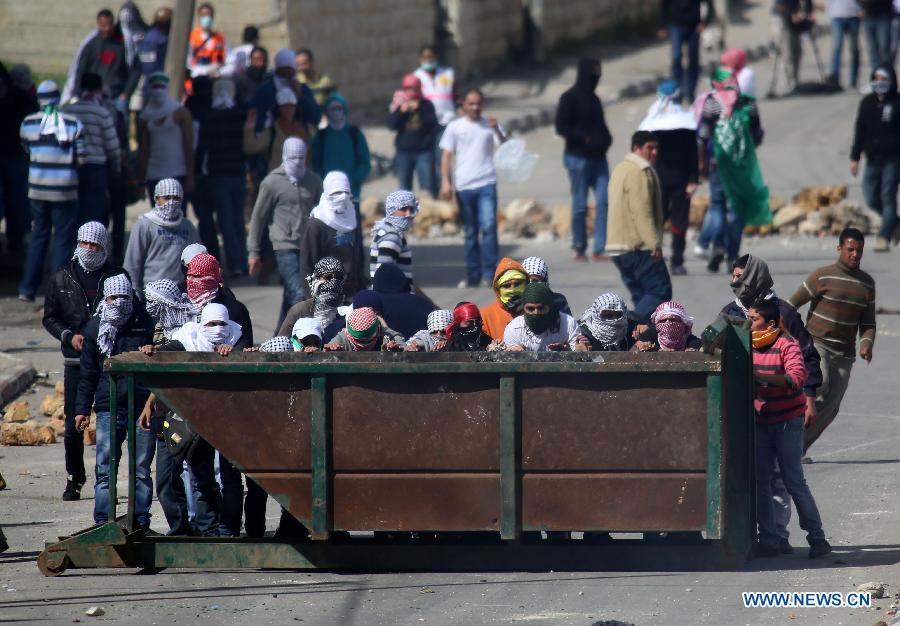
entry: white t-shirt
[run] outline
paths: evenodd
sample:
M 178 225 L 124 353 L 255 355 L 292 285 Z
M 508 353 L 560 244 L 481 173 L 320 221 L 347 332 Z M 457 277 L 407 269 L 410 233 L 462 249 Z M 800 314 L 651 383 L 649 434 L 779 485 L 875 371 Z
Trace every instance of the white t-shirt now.
M 496 183 L 496 174 L 493 161 L 494 148 L 501 143 L 497 135 L 484 118 L 475 123 L 465 116 L 454 120 L 447 125 L 440 142 L 440 149 L 454 153 L 455 159 L 455 186 L 457 190 L 470 190 Z
M 547 345 L 558 343 L 568 343 L 570 348 L 574 350 L 579 333 L 577 323 L 573 317 L 564 313 L 560 313 L 559 328 L 549 330 L 539 335 L 534 334 L 526 325 L 524 315 L 520 315 L 509 322 L 504 331 L 503 341 L 507 346 L 516 345 L 523 345 L 526 351 L 536 352 L 547 351 Z

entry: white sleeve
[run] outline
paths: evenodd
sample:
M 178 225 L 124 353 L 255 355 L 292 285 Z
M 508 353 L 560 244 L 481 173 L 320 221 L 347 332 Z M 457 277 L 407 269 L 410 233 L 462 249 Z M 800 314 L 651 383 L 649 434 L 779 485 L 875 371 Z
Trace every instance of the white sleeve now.
M 570 349 L 574 350 L 576 348 L 578 336 L 579 336 L 578 324 L 573 316 L 567 316 L 567 324 L 568 342 Z
M 456 147 L 455 124 L 451 123 L 446 128 L 442 136 L 439 146 L 441 150 L 455 153 Z

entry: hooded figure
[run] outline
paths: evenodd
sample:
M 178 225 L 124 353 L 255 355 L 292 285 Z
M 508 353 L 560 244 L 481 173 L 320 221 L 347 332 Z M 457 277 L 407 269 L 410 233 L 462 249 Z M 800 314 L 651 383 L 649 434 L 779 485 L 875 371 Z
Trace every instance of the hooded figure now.
M 344 288 L 346 294 L 351 297 L 356 291 L 364 286 L 365 276 L 359 253 L 361 243 L 358 239 L 359 230 L 356 210 L 353 202 L 349 179 L 343 172 L 330 172 L 323 181 L 323 192 L 318 204 L 312 211 L 304 227 L 300 247 L 301 274 L 308 277 L 319 260 L 329 256 L 339 259 L 343 266 L 342 272 L 346 277 Z
M 484 332 L 494 340 L 502 340 L 505 328 L 514 316 L 520 315 L 522 311 L 522 302 L 521 298 L 527 280 L 527 276 L 522 265 L 511 258 L 503 258 L 499 262 L 495 272 L 492 284 L 496 300 L 480 310 L 483 321 Z
M 631 345 L 627 312 L 627 306 L 623 298 L 611 291 L 600 295 L 582 315 L 581 320 L 580 333 L 590 342 L 590 351 L 626 351 L 630 349 Z
M 407 351 L 416 351 L 420 349 L 426 352 L 441 350 L 447 346 L 447 331 L 453 322 L 453 314 L 450 310 L 440 309 L 430 312 L 427 317 L 426 328 L 415 333 L 407 342 Z
M 314 318 L 300 318 L 294 325 L 292 329 L 291 340 L 295 351 L 303 351 L 310 348 L 321 349 L 323 343 L 322 339 L 323 331 L 322 325 L 320 321 Z
M 561 95 L 558 105 L 555 122 L 556 133 L 565 139 L 564 160 L 572 188 L 572 247 L 577 259 L 584 260 L 588 242 L 585 222 L 589 189 L 594 188 L 597 209 L 595 214 L 593 252 L 598 255 L 604 253 L 606 242 L 607 201 L 607 188 L 609 180 L 609 170 L 606 157 L 612 138 L 605 121 L 603 106 L 595 91 L 601 75 L 601 65 L 598 59 L 582 58 L 578 65 L 575 85 Z
M 687 315 L 684 308 L 680 303 L 673 301 L 668 301 L 660 304 L 651 317 L 651 321 L 654 325 L 658 338 L 657 342 L 659 351 L 668 352 L 675 351 L 696 350 L 700 348 L 698 338 L 691 334 L 694 318 Z
M 504 330 L 503 341 L 508 349 L 538 352 L 575 349 L 578 336 L 577 324 L 572 316 L 560 312 L 555 308 L 553 293 L 545 283 L 530 283 L 525 287 L 522 297 L 524 314 L 510 321 Z
M 890 250 L 890 243 L 896 223 L 898 178 L 895 173 L 900 165 L 900 95 L 897 91 L 897 77 L 892 66 L 884 66 L 874 70 L 871 76 L 872 93 L 863 97 L 859 105 L 851 154 L 851 174 L 857 176 L 861 155 L 866 156 L 866 168 L 863 179 L 863 189 L 866 202 L 870 208 L 882 216 L 882 222 L 874 249 L 877 253 Z
M 368 144 L 364 135 L 359 128 L 349 123 L 349 109 L 347 101 L 340 93 L 334 93 L 326 99 L 325 110 L 328 126 L 316 133 L 311 146 L 312 169 L 321 175 L 334 171 L 340 171 L 346 173 L 350 181 L 353 197 L 359 200 L 362 185 L 368 177 L 371 170 L 371 157 Z
M 319 260 L 315 265 L 312 274 L 306 277 L 313 303 L 312 317 L 319 320 L 323 327 L 331 323 L 338 315 L 337 310 L 339 305 L 343 303 L 345 298 L 345 280 L 344 265 L 335 257 L 326 257 Z
M 147 283 L 162 279 L 167 279 L 180 283 L 183 279 L 181 255 L 187 246 L 200 241 L 198 231 L 191 221 L 184 217 L 183 191 L 180 183 L 174 178 L 160 180 L 155 187 L 153 208 L 139 217 L 132 230 L 125 253 L 124 266 L 134 282 L 136 290 L 141 294 Z
M 146 311 L 156 321 L 166 340 L 171 339 L 176 331 L 189 322 L 197 320 L 198 310 L 176 282 L 166 279 L 161 279 L 147 284 L 144 290 Z
M 741 48 L 729 48 L 722 52 L 720 59 L 720 65 L 733 73 L 737 79 L 741 93 L 752 98 L 757 98 L 757 84 L 755 71 L 747 66 L 747 58 L 745 50 Z
M 227 308 L 219 304 L 212 303 L 203 307 L 199 322 L 188 322 L 173 334 L 172 341 L 180 343 L 184 350 L 190 352 L 211 352 L 221 345 L 229 345 L 236 348 L 240 347 L 238 343 L 242 336 L 241 326 L 230 320 Z
M 110 356 L 119 329 L 130 320 L 134 309 L 132 284 L 124 273 L 109 277 L 104 283 L 103 298 L 98 305 L 98 313 L 100 320 L 98 336 L 98 343 L 101 355 Z
M 346 329 L 346 334 L 353 351 L 379 351 L 383 330 L 380 320 L 373 309 L 365 307 L 353 310 L 347 318 Z
M 426 326 L 428 314 L 437 308 L 428 298 L 411 292 L 411 283 L 397 264 L 388 263 L 379 267 L 374 276 L 373 289 L 381 298 L 383 304 L 382 315 L 388 326 L 406 337 L 411 337 L 420 329 Z
M 453 322 L 447 330 L 448 342 L 446 350 L 450 352 L 465 352 L 484 351 L 492 342 L 491 337 L 484 332 L 481 313 L 475 304 L 468 302 L 460 302 L 453 311 Z
M 735 302 L 745 313 L 756 302 L 761 299 L 768 299 L 775 295 L 772 289 L 774 285 L 768 266 L 762 259 L 748 254 L 737 261 L 744 267 L 743 272 L 736 280 L 731 283 L 731 287 L 736 297 Z
M 370 274 L 373 278 L 378 268 L 383 264 L 389 263 L 399 265 L 409 280 L 413 281 L 412 254 L 407 242 L 407 235 L 413 220 L 419 211 L 419 203 L 414 193 L 406 190 L 397 190 L 389 194 L 385 201 L 385 211 L 386 217 L 376 222 L 372 228 L 372 241 L 370 249 Z

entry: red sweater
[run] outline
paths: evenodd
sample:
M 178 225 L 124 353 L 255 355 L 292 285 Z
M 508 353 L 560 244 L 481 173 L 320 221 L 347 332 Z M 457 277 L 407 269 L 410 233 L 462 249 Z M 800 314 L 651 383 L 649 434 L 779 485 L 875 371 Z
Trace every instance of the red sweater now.
M 754 405 L 757 422 L 765 424 L 779 423 L 798 417 L 803 417 L 805 413 L 806 401 L 802 390 L 807 376 L 802 352 L 797 341 L 783 333 L 769 347 L 761 349 L 753 349 L 753 373 L 787 376 L 790 380 L 790 386 L 784 387 L 755 383 L 755 392 Z

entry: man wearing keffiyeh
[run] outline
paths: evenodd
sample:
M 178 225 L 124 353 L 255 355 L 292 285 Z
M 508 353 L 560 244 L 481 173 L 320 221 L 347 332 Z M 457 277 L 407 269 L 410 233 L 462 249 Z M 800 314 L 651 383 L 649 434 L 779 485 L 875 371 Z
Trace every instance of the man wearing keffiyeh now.
M 210 303 L 222 304 L 228 311 L 229 319 L 241 326 L 243 335 L 249 343 L 253 344 L 252 324 L 249 312 L 244 304 L 238 300 L 232 291 L 223 284 L 221 268 L 216 258 L 208 253 L 200 253 L 193 256 L 187 265 L 186 274 L 186 289 L 188 298 L 194 306 L 200 309 Z
M 52 336 L 59 341 L 64 361 L 64 411 L 66 422 L 65 453 L 68 482 L 62 498 L 68 501 L 80 499 L 80 491 L 86 479 L 83 457 L 83 437 L 75 427 L 75 403 L 80 373 L 79 367 L 85 329 L 102 296 L 105 281 L 111 276 L 124 275 L 124 270 L 108 262 L 109 237 L 104 226 L 97 222 L 89 222 L 79 227 L 75 252 L 68 265 L 50 277 L 44 304 L 43 325 Z
M 412 282 L 413 278 L 412 261 L 412 253 L 407 241 L 407 236 L 413 220 L 419 211 L 419 203 L 414 193 L 407 190 L 398 190 L 389 194 L 385 201 L 385 218 L 376 222 L 372 228 L 372 242 L 370 250 L 370 276 L 374 278 L 376 270 L 384 263 L 395 263 L 401 268 L 408 279 Z
M 659 351 L 663 352 L 684 351 L 698 351 L 702 346 L 701 340 L 691 333 L 694 319 L 686 313 L 683 305 L 674 301 L 667 301 L 660 304 L 651 316 L 651 321 L 657 335 L 657 341 L 648 346 L 640 341 L 635 347 L 641 351 Z
M 103 288 L 103 299 L 96 314 L 85 327 L 83 346 L 80 359 L 80 377 L 75 405 L 77 430 L 83 431 L 88 424 L 92 407 L 96 414 L 96 479 L 94 501 L 94 521 L 99 525 L 108 521 L 108 495 L 110 454 L 121 455 L 121 445 L 125 438 L 129 408 L 140 414 L 150 393 L 142 384 L 136 384 L 132 395 L 128 393 L 125 379 L 117 380 L 114 388 L 110 387 L 110 378 L 102 373 L 106 358 L 137 350 L 152 342 L 154 323 L 134 295 L 131 283 L 126 275 L 120 274 L 106 279 Z M 140 430 L 136 433 L 136 517 L 138 525 L 143 528 L 149 528 L 152 493 L 151 466 L 155 449 L 155 438 L 151 433 Z M 117 449 L 111 450 L 108 430 L 115 418 Z M 117 414 L 114 419 L 110 412 L 110 393 L 117 393 Z M 129 407 L 129 399 L 135 404 Z
M 311 297 L 296 304 L 289 309 L 278 331 L 279 335 L 290 336 L 294 325 L 300 318 L 313 317 L 319 319 L 324 329 L 328 329 L 329 325 L 343 325 L 342 315 L 338 310 L 345 301 L 345 275 L 343 263 L 335 257 L 328 256 L 318 260 L 315 264 L 311 275 L 305 277 Z M 341 328 L 333 328 L 330 335 L 326 335 L 326 340 L 331 339 Z
M 617 294 L 609 292 L 600 295 L 583 314 L 580 320 L 578 345 L 575 350 L 582 351 L 628 351 L 633 344 L 629 330 L 630 325 L 627 315 L 627 306 L 623 298 Z

